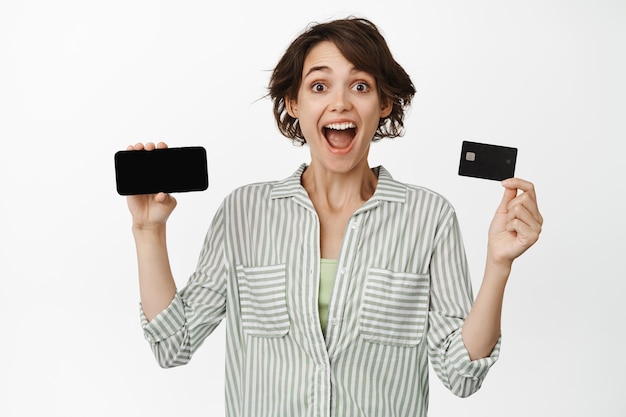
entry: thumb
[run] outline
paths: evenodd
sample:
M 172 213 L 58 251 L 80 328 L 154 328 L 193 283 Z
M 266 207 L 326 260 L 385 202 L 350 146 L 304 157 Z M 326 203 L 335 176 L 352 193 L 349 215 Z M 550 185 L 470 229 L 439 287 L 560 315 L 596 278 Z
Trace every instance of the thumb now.
M 155 196 L 155 201 L 159 203 L 172 208 L 176 206 L 176 199 L 168 193 L 160 192 Z
M 497 210 L 497 212 L 507 212 L 509 203 L 517 196 L 517 188 L 508 188 L 503 184 L 505 188 L 502 199 L 499 206 Z

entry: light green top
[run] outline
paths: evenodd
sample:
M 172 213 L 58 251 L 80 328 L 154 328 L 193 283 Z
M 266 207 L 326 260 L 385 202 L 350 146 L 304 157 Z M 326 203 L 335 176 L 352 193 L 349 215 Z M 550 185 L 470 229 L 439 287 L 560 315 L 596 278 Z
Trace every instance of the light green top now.
M 320 274 L 319 297 L 318 303 L 319 305 L 319 313 L 321 328 L 325 335 L 326 331 L 328 320 L 329 305 L 332 293 L 338 262 L 336 259 L 321 259 L 320 266 Z

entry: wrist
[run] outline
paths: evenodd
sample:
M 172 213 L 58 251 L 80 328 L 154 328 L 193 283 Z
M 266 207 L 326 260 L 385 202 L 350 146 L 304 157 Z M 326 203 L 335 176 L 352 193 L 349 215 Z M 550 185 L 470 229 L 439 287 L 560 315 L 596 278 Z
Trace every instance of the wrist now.
M 133 223 L 132 228 L 132 232 L 135 238 L 165 237 L 166 229 L 166 224 L 154 224 L 150 225 Z
M 487 255 L 486 263 L 491 266 L 497 269 L 505 270 L 509 270 L 512 268 L 513 260 L 506 258 L 498 257 L 493 255 L 488 252 Z
M 499 282 L 506 283 L 511 272 L 512 268 L 512 261 L 505 259 L 499 259 L 492 256 L 488 255 L 487 256 L 485 268 L 485 274 L 484 279 L 491 281 L 495 279 L 495 280 Z
M 499 268 L 506 268 L 510 269 L 515 258 L 511 256 L 508 249 L 507 244 L 502 242 L 493 242 L 489 241 L 487 247 L 487 263 Z

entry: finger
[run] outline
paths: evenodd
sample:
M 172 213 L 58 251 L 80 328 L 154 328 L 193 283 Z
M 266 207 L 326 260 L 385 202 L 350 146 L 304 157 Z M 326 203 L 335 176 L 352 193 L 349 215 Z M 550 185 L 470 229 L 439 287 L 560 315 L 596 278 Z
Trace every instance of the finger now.
M 152 142 L 148 142 L 147 144 L 146 142 L 145 149 L 148 150 L 154 150 L 155 148 L 155 144 Z
M 509 228 L 509 224 L 513 223 L 517 224 L 516 220 L 524 224 L 533 231 L 540 234 L 542 227 L 542 222 L 537 219 L 532 212 L 528 210 L 525 206 L 521 205 L 515 205 L 507 214 L 507 231 Z
M 520 198 L 520 205 L 527 209 L 528 211 L 537 222 L 541 224 L 543 223 L 543 218 L 539 210 L 536 200 L 526 195 L 524 195 L 525 198 Z
M 172 209 L 176 207 L 177 203 L 176 199 L 174 197 L 167 193 L 163 192 L 159 192 L 155 197 L 155 201 L 160 204 L 162 204 L 166 206 L 170 206 Z
M 517 189 L 513 188 L 505 188 L 502 199 L 499 206 L 498 207 L 497 212 L 500 213 L 505 213 L 509 210 L 508 208 L 510 204 L 511 201 L 516 198 L 517 193 Z
M 168 194 L 163 192 L 159 192 L 155 197 L 155 201 L 159 202 L 160 203 L 165 203 L 167 200 L 169 196 Z
M 144 144 L 139 142 L 140 143 L 136 143 L 134 147 L 134 150 L 143 150 L 144 148 Z
M 168 148 L 168 145 L 167 144 L 163 142 L 159 142 L 157 145 L 157 149 L 164 149 Z
M 534 218 L 536 220 L 540 223 L 542 223 L 543 219 L 539 211 L 538 205 L 536 199 L 536 197 L 533 192 L 523 192 L 514 199 L 510 201 L 508 206 L 508 210 L 511 211 L 517 206 L 522 206 L 530 212 Z
M 508 189 L 518 189 L 524 192 L 528 193 L 536 199 L 534 184 L 531 182 L 524 180 L 520 178 L 510 178 L 501 182 L 503 186 Z
M 507 232 L 515 233 L 518 241 L 522 246 L 527 247 L 531 246 L 538 240 L 541 230 L 538 230 L 525 222 L 518 218 L 515 219 L 507 223 L 506 228 Z
M 535 188 L 533 183 L 519 178 L 513 178 L 502 181 L 502 185 L 506 188 L 517 188 L 523 192 L 518 196 L 516 200 L 512 200 L 509 205 L 509 209 L 513 205 L 519 203 L 523 204 L 532 213 L 534 218 L 540 223 L 543 223 L 543 218 L 538 209 L 537 198 Z

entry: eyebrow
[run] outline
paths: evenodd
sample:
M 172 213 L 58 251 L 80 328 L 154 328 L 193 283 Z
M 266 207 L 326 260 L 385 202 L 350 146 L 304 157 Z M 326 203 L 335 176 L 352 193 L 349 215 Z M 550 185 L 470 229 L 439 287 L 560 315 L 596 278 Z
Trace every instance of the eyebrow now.
M 331 72 L 331 68 L 329 66 L 323 65 L 318 65 L 320 66 L 315 66 L 311 67 L 303 77 L 303 79 L 307 77 L 312 73 L 317 71 L 326 72 Z M 356 72 L 366 72 L 367 74 L 367 71 L 359 69 L 355 67 L 354 67 L 349 71 L 353 73 Z
M 308 76 L 312 73 L 317 71 L 328 72 L 330 71 L 330 68 L 327 66 L 324 65 L 320 66 L 315 66 L 310 68 L 303 78 L 305 78 Z

